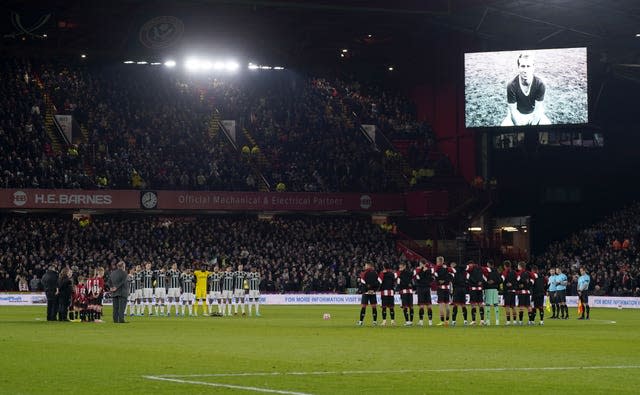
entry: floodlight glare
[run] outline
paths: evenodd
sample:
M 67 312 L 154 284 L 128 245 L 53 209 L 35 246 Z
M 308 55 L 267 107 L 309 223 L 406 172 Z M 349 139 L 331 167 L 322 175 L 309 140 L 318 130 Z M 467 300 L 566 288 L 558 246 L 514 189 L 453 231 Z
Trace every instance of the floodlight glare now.
M 209 61 L 205 61 L 201 63 L 201 69 L 204 70 L 211 70 L 213 66 L 213 64 Z
M 223 62 L 219 61 L 218 61 L 213 64 L 213 69 L 216 70 L 221 70 L 225 68 L 225 64 Z
M 260 69 L 270 70 L 273 68 L 270 66 L 260 66 Z
M 226 61 L 225 67 L 228 71 L 232 71 L 232 72 L 236 71 L 239 67 L 239 65 L 237 62 L 233 61 L 228 61 L 227 63 Z
M 255 70 L 259 69 L 259 66 L 251 63 L 248 65 L 248 69 L 253 70 Z
M 152 65 L 156 66 L 158 65 L 162 65 L 162 63 L 160 62 L 153 62 L 149 64 Z
M 198 59 L 192 58 L 190 58 L 185 61 L 185 68 L 189 71 L 196 71 L 199 69 L 200 65 L 200 63 Z
M 342 49 L 342 53 L 347 53 L 348 51 L 348 49 Z
M 176 62 L 173 60 L 169 60 L 165 62 L 164 65 L 165 66 L 169 68 L 172 68 L 176 66 Z
M 136 63 L 136 64 L 141 65 L 147 64 L 149 62 L 143 61 L 139 61 L 137 62 Z
M 125 64 L 132 64 L 136 62 L 129 60 L 122 62 Z
M 275 70 L 284 70 L 284 67 L 280 66 L 276 66 L 272 68 Z

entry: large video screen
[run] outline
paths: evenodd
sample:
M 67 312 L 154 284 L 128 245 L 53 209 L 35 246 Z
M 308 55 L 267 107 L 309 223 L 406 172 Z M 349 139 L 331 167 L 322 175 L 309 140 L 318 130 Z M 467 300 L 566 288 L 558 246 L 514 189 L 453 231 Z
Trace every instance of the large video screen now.
M 482 127 L 499 127 L 537 125 L 588 124 L 588 99 L 587 48 L 569 48 L 567 49 L 555 49 L 465 53 L 465 123 L 467 128 Z

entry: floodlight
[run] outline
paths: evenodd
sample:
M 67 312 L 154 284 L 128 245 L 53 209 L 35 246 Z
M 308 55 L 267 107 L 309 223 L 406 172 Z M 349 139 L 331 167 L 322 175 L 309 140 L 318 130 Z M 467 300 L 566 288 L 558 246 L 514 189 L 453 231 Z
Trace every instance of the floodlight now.
M 199 69 L 200 65 L 200 63 L 198 59 L 194 58 L 190 58 L 185 61 L 185 68 L 189 71 L 196 71 Z
M 129 60 L 122 62 L 125 64 L 132 64 L 136 62 Z
M 252 70 L 256 70 L 260 68 L 258 67 L 260 66 L 250 63 L 249 62 L 248 69 Z
M 136 64 L 140 65 L 144 65 L 149 63 L 145 61 L 139 61 L 137 62 L 136 63 Z
M 239 68 L 239 64 L 237 62 L 233 61 L 227 61 L 225 65 L 226 70 L 234 72 L 235 71 Z
M 173 60 L 168 60 L 164 63 L 164 67 L 165 66 L 169 68 L 172 68 L 176 66 L 176 62 Z

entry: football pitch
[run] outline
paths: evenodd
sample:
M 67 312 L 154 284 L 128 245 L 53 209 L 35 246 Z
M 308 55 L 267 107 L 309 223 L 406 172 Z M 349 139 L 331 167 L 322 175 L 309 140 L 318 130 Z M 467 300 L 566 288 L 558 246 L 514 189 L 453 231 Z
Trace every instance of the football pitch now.
M 373 394 L 493 393 L 640 393 L 640 310 L 593 309 L 591 321 L 577 321 L 574 308 L 570 320 L 546 320 L 544 327 L 462 327 L 403 327 L 402 313 L 396 315 L 397 327 L 372 327 L 369 310 L 363 327 L 355 327 L 359 306 L 262 306 L 260 318 L 236 317 L 130 317 L 130 324 L 116 325 L 110 322 L 111 309 L 107 307 L 105 324 L 45 322 L 45 307 L 0 307 L 0 394 L 96 393 L 141 394 L 209 393 L 234 394 Z M 323 320 L 323 313 L 331 313 L 331 320 Z

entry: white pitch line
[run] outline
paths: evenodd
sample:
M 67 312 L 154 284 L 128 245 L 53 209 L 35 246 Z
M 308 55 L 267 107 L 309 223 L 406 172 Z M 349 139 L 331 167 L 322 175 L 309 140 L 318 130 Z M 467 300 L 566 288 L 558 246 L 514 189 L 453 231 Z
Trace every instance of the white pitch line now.
M 179 383 L 182 384 L 187 384 L 202 385 L 214 387 L 219 387 L 242 390 L 259 392 L 266 393 L 271 393 L 291 395 L 312 395 L 312 394 L 300 392 L 290 391 L 277 390 L 266 388 L 233 385 L 229 384 L 214 383 L 210 382 L 206 382 L 187 380 L 183 380 L 175 378 L 171 378 L 155 376 L 142 376 L 145 378 L 152 380 L 166 381 Z
M 382 370 L 350 371 L 321 371 L 299 372 L 251 372 L 229 373 L 205 374 L 142 376 L 148 378 L 153 377 L 156 379 L 179 378 L 216 377 L 235 377 L 268 376 L 301 376 L 324 375 L 350 375 L 373 374 L 392 374 L 415 373 L 452 373 L 463 372 L 467 373 L 480 372 L 499 372 L 522 371 L 554 371 L 577 370 L 626 369 L 640 369 L 640 365 L 610 365 L 608 366 L 570 366 L 548 367 L 509 367 L 487 368 L 455 368 L 431 369 Z

